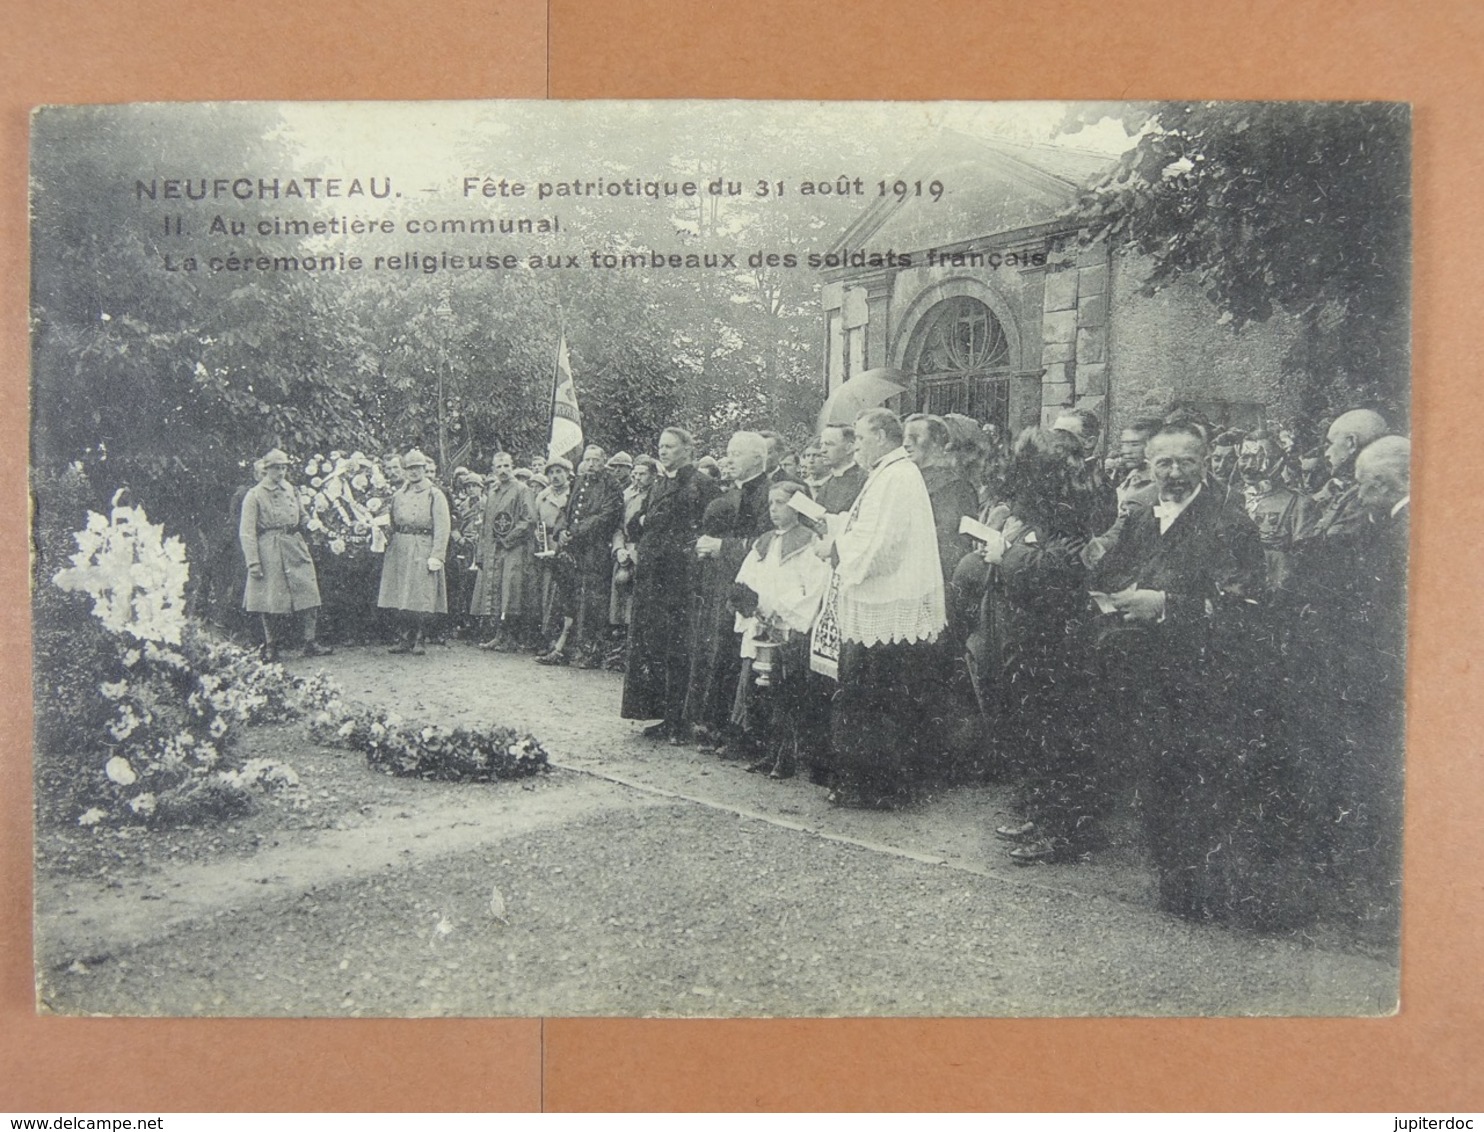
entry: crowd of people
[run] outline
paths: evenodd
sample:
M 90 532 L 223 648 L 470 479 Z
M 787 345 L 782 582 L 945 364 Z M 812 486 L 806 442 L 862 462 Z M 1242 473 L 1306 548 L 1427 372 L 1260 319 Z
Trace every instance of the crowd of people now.
M 1107 843 L 1118 813 L 1130 808 L 1157 877 L 1160 906 L 1183 916 L 1286 928 L 1328 911 L 1393 932 L 1399 902 L 1409 443 L 1372 410 L 1347 411 L 1329 423 L 1322 453 L 1302 454 L 1288 430 L 1218 431 L 1193 411 L 1132 422 L 1105 458 L 1098 416 L 1074 409 L 1007 442 L 966 416 L 899 415 L 879 407 L 823 431 L 795 454 L 775 432 L 738 431 L 715 458 L 701 453 L 685 428 L 665 428 L 651 457 L 586 447 L 579 462 L 495 455 L 487 476 L 456 468 L 449 502 L 418 451 L 403 457 L 378 601 L 405 619 L 394 653 L 423 653 L 425 636 L 464 627 L 488 650 L 530 650 L 539 664 L 623 669 L 621 712 L 654 741 L 695 745 L 780 780 L 803 772 L 838 806 L 890 810 L 928 785 L 989 779 L 1012 786 L 1017 816 L 993 831 L 1016 864 L 1077 863 Z M 308 610 L 305 651 L 316 654 L 311 569 L 277 449 L 241 508 L 249 611 Z M 264 616 L 265 649 L 277 639 Z

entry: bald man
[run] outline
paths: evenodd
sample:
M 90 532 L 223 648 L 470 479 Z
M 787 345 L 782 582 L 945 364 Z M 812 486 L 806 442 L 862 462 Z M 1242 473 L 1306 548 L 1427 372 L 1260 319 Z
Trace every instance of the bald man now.
M 1341 413 L 1327 430 L 1324 457 L 1330 469 L 1331 479 L 1313 498 L 1320 506 L 1319 514 L 1307 533 L 1309 537 L 1347 537 L 1354 534 L 1367 517 L 1356 496 L 1354 480 L 1356 459 L 1360 451 L 1385 435 L 1388 430 L 1387 422 L 1379 413 L 1368 409 L 1358 409 Z
M 1380 942 L 1392 942 L 1397 932 L 1401 865 L 1400 844 L 1402 817 L 1407 578 L 1410 489 L 1410 442 L 1404 437 L 1387 435 L 1365 446 L 1354 461 L 1356 495 L 1365 520 L 1345 561 L 1348 573 L 1333 593 L 1338 606 L 1327 612 L 1328 640 L 1336 658 L 1328 720 L 1327 772 L 1329 780 L 1321 826 L 1327 833 L 1328 857 L 1317 862 L 1334 876 L 1341 907 L 1361 932 Z

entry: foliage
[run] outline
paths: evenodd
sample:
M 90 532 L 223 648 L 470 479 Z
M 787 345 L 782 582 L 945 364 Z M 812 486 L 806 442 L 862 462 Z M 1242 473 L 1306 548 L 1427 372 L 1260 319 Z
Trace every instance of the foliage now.
M 387 774 L 443 781 L 488 781 L 526 777 L 548 770 L 547 753 L 535 738 L 502 726 L 445 728 L 437 725 L 420 725 L 404 721 L 399 715 L 380 708 L 349 710 L 334 701 L 311 719 L 310 734 L 317 742 L 364 752 L 370 766 Z
M 1302 408 L 1314 417 L 1358 405 L 1374 405 L 1396 421 L 1406 417 L 1409 383 L 1408 333 L 1410 229 L 1410 153 L 1408 109 L 1400 104 L 1268 102 L 1082 104 L 1069 115 L 1065 128 L 1072 132 L 1112 114 L 1138 142 L 1078 204 L 1090 239 L 1109 235 L 1153 261 L 1145 286 L 1151 292 L 1180 279 L 1193 280 L 1233 325 L 1264 321 L 1280 309 L 1298 318 L 1304 334 L 1285 362 L 1300 383 Z

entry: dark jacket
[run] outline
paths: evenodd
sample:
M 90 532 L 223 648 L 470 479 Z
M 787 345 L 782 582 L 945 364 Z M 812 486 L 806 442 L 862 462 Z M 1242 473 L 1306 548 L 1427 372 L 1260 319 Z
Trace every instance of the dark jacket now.
M 954 572 L 963 556 L 974 548 L 966 535 L 959 533 L 960 520 L 965 516 L 977 517 L 979 510 L 978 496 L 974 488 L 954 467 L 933 466 L 922 469 L 922 475 L 930 497 L 937 536 L 940 563 L 945 579 L 945 586 L 951 585 Z
M 853 506 L 863 487 L 867 477 L 865 470 L 853 462 L 846 470 L 838 475 L 833 474 L 815 493 L 815 500 L 829 513 L 837 513 L 848 512 Z
M 1117 543 L 1098 564 L 1090 581 L 1090 589 L 1113 593 L 1132 587 L 1165 592 L 1165 622 L 1145 626 L 1169 639 L 1181 638 L 1195 642 L 1200 628 L 1212 618 L 1259 599 L 1265 590 L 1265 563 L 1258 531 L 1240 504 L 1223 502 L 1218 493 L 1204 486 L 1163 535 L 1153 507 L 1131 507 Z
M 621 491 L 608 472 L 600 470 L 577 477 L 568 502 L 566 528 L 570 538 L 567 548 L 581 571 L 588 573 L 601 573 L 611 569 L 611 540 L 623 517 L 623 499 Z

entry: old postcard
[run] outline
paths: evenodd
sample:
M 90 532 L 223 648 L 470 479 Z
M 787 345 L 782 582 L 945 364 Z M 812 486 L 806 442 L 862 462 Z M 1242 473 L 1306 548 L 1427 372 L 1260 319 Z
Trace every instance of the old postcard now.
M 41 108 L 31 124 L 37 1003 L 48 1014 L 250 1016 L 795 1016 L 1382 1015 L 1398 1008 L 1410 442 L 1410 116 L 1384 103 L 224 103 Z

